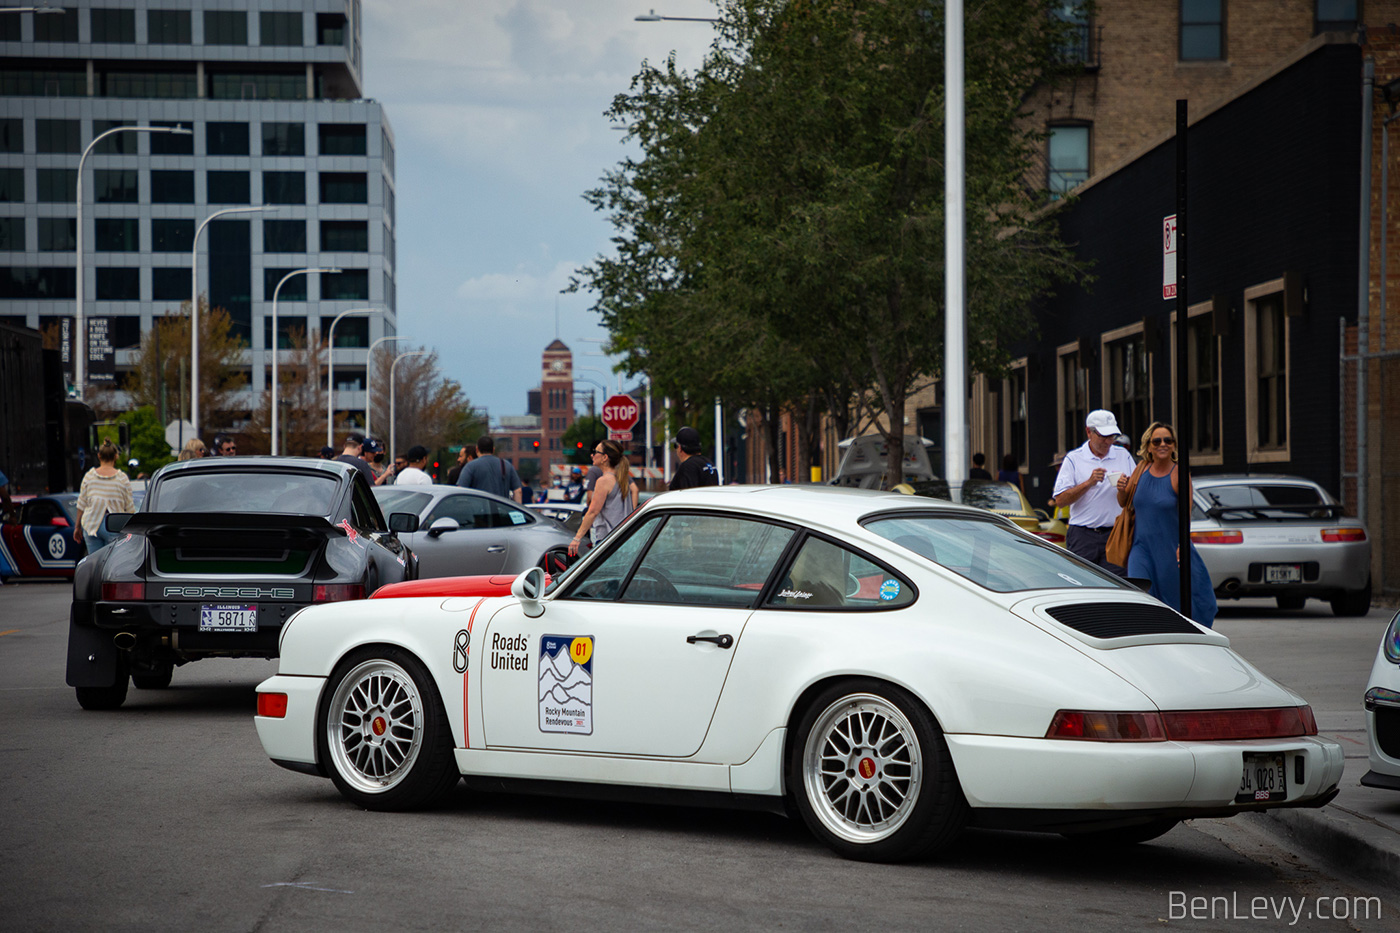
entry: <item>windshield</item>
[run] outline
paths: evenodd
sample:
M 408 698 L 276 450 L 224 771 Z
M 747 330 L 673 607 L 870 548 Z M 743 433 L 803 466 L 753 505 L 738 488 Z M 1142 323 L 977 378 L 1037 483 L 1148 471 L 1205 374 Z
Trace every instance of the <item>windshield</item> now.
M 970 480 L 965 482 L 962 488 L 962 503 L 984 509 L 1019 512 L 1023 511 L 1019 491 L 1009 483 Z
M 1076 559 L 1062 548 L 1042 543 L 995 519 L 973 518 L 961 515 L 932 513 L 924 515 L 904 515 L 869 519 L 862 523 L 869 530 L 985 588 L 1000 592 L 1023 590 L 1074 587 L 1115 589 L 1132 588 L 1124 580 Z
M 409 512 L 415 514 L 420 514 L 432 500 L 432 496 L 426 493 L 413 491 L 407 488 L 386 488 L 382 487 L 375 490 L 375 497 L 379 503 L 382 511 L 386 514 L 393 512 Z
M 326 516 L 330 515 L 339 482 L 333 475 L 320 473 L 236 472 L 199 471 L 174 473 L 161 478 L 146 505 L 153 512 L 250 512 Z

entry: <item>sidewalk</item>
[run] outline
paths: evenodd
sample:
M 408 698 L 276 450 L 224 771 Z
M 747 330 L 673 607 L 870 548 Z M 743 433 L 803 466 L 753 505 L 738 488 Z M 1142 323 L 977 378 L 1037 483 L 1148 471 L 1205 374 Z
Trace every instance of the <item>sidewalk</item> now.
M 1364 711 L 1359 711 L 1317 712 L 1319 734 L 1342 744 L 1345 754 L 1345 765 L 1338 796 L 1323 809 L 1286 809 L 1236 816 L 1284 840 L 1291 849 L 1304 853 L 1342 874 L 1376 886 L 1379 892 L 1400 899 L 1400 792 L 1362 786 L 1359 781 L 1369 768 Z

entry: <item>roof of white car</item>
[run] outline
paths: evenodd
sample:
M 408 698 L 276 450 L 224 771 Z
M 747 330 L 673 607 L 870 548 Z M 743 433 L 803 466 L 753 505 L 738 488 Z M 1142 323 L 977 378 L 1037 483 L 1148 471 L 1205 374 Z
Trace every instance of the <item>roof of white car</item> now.
M 874 512 L 889 510 L 931 509 L 964 511 L 984 517 L 985 511 L 930 498 L 883 491 L 822 485 L 804 484 L 800 485 L 762 485 L 703 487 L 664 493 L 649 501 L 659 507 L 714 507 L 829 524 L 853 522 Z

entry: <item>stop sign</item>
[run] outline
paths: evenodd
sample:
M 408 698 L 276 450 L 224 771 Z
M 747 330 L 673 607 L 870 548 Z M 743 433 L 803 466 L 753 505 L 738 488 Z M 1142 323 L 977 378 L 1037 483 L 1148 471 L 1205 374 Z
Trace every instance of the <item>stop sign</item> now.
M 602 421 L 609 430 L 617 432 L 629 431 L 638 420 L 640 411 L 637 402 L 629 396 L 621 394 L 617 394 L 608 398 L 602 409 Z

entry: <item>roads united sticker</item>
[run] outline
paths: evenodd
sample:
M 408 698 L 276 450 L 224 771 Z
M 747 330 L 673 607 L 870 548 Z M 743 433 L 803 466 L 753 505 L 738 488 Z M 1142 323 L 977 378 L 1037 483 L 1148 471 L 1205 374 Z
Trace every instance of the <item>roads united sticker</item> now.
M 592 710 L 592 663 L 594 642 L 592 636 L 573 636 L 543 635 L 541 641 L 538 687 L 540 727 L 541 732 L 556 732 L 591 735 L 593 731 Z

